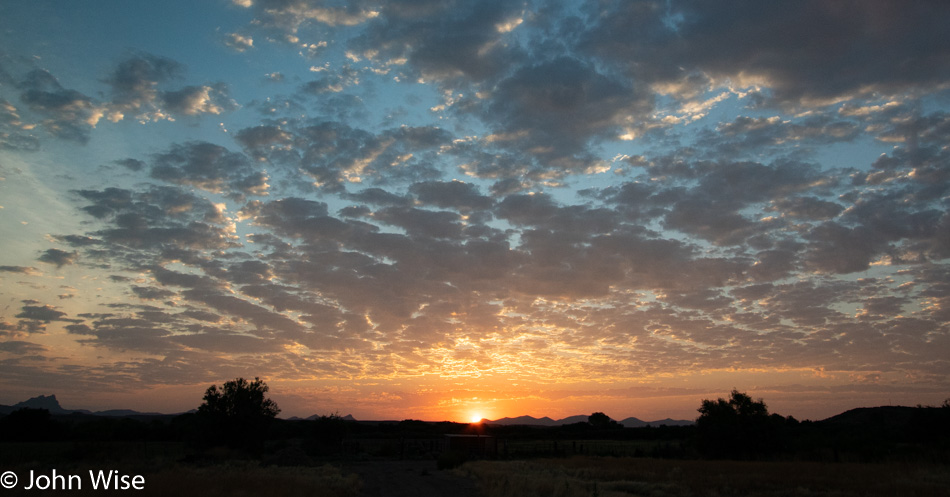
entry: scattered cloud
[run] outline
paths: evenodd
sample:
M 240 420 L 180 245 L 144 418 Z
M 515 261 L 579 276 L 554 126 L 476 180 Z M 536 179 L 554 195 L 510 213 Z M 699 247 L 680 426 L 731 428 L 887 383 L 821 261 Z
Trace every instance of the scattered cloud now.
M 64 88 L 54 76 L 45 70 L 35 69 L 27 74 L 17 86 L 21 89 L 20 100 L 29 110 L 38 115 L 41 128 L 56 137 L 83 143 L 88 141 L 91 130 L 98 122 L 104 111 L 93 99 L 76 90 Z M 8 118 L 16 116 L 8 114 Z
M 614 2 L 596 13 L 595 25 L 586 32 L 581 46 L 593 55 L 615 63 L 632 77 L 667 84 L 691 81 L 681 89 L 695 92 L 697 86 L 725 83 L 738 88 L 768 88 L 768 102 L 781 106 L 819 106 L 875 94 L 896 95 L 912 89 L 934 89 L 944 84 L 949 75 L 933 67 L 948 67 L 944 63 L 950 55 L 950 46 L 935 36 L 937 19 L 946 13 L 947 6 L 935 4 L 904 6 L 885 1 L 829 4 L 815 0 L 792 6 L 751 6 L 742 0 L 716 4 L 689 0 L 672 2 L 670 12 L 663 2 Z M 672 25 L 662 20 L 672 14 L 683 21 Z
M 230 48 L 238 52 L 243 52 L 254 47 L 254 43 L 253 37 L 242 35 L 238 33 L 230 33 L 225 38 L 224 43 Z
M 68 252 L 57 249 L 47 249 L 37 260 L 48 263 L 54 264 L 58 267 L 75 263 L 78 256 L 78 252 Z
M 509 391 L 518 402 L 618 402 L 622 398 L 679 398 L 747 382 L 766 384 L 789 398 L 810 395 L 945 391 L 950 308 L 947 261 L 950 256 L 948 59 L 944 5 L 805 1 L 793 6 L 732 0 L 714 4 L 692 0 L 576 3 L 439 1 L 355 2 L 236 0 L 219 22 L 200 33 L 207 45 L 192 46 L 195 32 L 174 27 L 188 51 L 142 39 L 115 43 L 74 62 L 48 51 L 59 35 L 16 33 L 35 42 L 36 57 L 0 57 L 0 176 L 17 235 L 5 238 L 0 292 L 13 303 L 0 313 L 4 377 L 24 388 L 64 378 L 79 391 L 138 390 L 141 386 L 186 385 L 241 375 L 274 378 L 379 412 L 436 409 L 441 391 Z

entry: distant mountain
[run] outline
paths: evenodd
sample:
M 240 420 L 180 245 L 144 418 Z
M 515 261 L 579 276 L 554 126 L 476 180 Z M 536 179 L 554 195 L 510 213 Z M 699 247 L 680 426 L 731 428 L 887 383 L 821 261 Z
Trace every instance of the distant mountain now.
M 535 418 L 531 416 L 521 416 L 513 418 L 507 417 L 495 420 L 486 421 L 491 424 L 510 426 L 517 425 L 554 427 L 588 421 L 589 416 L 585 415 L 575 415 L 558 420 L 554 420 L 548 417 L 539 418 Z M 646 422 L 634 417 L 629 417 L 620 422 L 623 426 L 631 428 L 638 427 L 667 425 L 668 426 L 685 426 L 694 424 L 694 422 L 689 420 L 674 420 L 669 418 L 662 420 Z
M 619 422 L 625 427 L 630 428 L 635 428 L 644 427 L 651 424 L 647 422 L 635 417 L 629 417 Z
M 913 421 L 914 417 L 920 410 L 920 408 L 901 406 L 882 406 L 878 407 L 869 407 L 857 408 L 849 410 L 821 421 L 823 423 L 842 425 L 876 425 L 880 426 L 889 425 L 905 425 Z
M 165 414 L 152 412 L 145 412 L 145 413 L 127 409 L 114 409 L 113 410 L 99 411 L 90 413 L 97 416 L 124 417 L 131 416 L 165 416 Z M 89 412 L 87 411 L 75 411 L 78 412 Z
M 536 418 L 526 415 L 513 418 L 507 417 L 495 420 L 489 420 L 488 423 L 508 426 L 523 425 L 548 426 L 560 426 L 561 423 L 548 417 Z
M 0 414 L 8 414 L 17 410 L 25 408 L 36 409 L 46 409 L 53 415 L 70 415 L 75 414 L 114 417 L 143 416 L 164 416 L 164 414 L 156 413 L 144 413 L 132 410 L 124 409 L 117 409 L 93 412 L 88 410 L 80 409 L 66 409 L 62 407 L 54 394 L 37 396 L 10 406 L 0 405 Z
M 690 426 L 696 423 L 692 420 L 676 420 L 669 418 L 664 418 L 666 419 L 647 422 L 646 424 L 653 427 L 664 426 Z
M 572 424 L 583 422 L 584 423 L 588 422 L 589 416 L 583 415 L 575 415 L 556 421 L 557 425 Z
M 302 418 L 295 416 L 288 418 L 288 420 L 295 421 L 305 420 L 308 421 L 317 420 L 327 415 L 314 414 L 305 418 Z M 350 414 L 338 418 L 344 421 L 358 421 Z
M 34 409 L 46 409 L 52 414 L 70 414 L 74 411 L 63 409 L 54 395 L 41 395 L 18 403 L 11 406 L 0 406 L 0 413 L 7 414 L 14 411 L 25 408 Z

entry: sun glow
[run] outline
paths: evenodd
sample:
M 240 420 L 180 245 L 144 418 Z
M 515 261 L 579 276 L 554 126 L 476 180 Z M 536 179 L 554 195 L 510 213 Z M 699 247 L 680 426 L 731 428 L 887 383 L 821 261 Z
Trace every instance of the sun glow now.
M 472 413 L 470 417 L 471 424 L 472 423 L 480 423 L 483 418 L 481 414 L 479 413 Z

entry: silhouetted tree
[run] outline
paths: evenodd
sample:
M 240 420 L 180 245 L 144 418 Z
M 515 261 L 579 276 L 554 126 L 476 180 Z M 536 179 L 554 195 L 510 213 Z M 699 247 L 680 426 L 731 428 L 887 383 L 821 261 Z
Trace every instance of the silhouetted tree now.
M 595 429 L 609 429 L 622 428 L 621 424 L 611 419 L 607 415 L 602 412 L 594 412 L 588 418 L 588 424 Z
M 697 420 L 698 449 L 705 455 L 715 457 L 755 458 L 775 451 L 781 448 L 781 440 L 785 419 L 779 415 L 769 415 L 766 404 L 760 399 L 756 401 L 746 394 L 733 389 L 729 401 L 722 398 L 715 400 L 703 400 L 699 410 L 700 416 Z
M 239 447 L 252 448 L 262 444 L 267 425 L 280 411 L 276 403 L 265 396 L 269 388 L 260 378 L 255 378 L 252 383 L 243 378 L 238 378 L 224 383 L 220 389 L 215 385 L 209 386 L 203 398 L 204 402 L 198 409 L 198 416 L 204 423 L 212 442 L 216 441 Z
M 239 378 L 224 383 L 223 387 L 219 390 L 215 384 L 207 389 L 203 398 L 204 402 L 198 409 L 199 413 L 203 413 L 235 419 L 273 418 L 281 411 L 274 401 L 266 398 L 265 395 L 269 388 L 261 379 L 256 377 L 253 383 L 243 378 Z

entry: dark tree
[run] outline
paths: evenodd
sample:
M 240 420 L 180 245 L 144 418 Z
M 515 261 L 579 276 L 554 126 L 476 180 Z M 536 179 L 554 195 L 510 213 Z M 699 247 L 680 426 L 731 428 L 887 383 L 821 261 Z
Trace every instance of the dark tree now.
M 266 398 L 268 387 L 260 378 L 255 378 L 252 383 L 243 378 L 239 378 L 224 383 L 220 389 L 215 385 L 209 386 L 203 398 L 204 402 L 198 409 L 198 416 L 203 422 L 208 438 L 205 442 L 218 443 L 223 442 L 229 445 L 250 448 L 262 445 L 267 425 L 281 411 L 273 400 Z
M 595 429 L 618 429 L 623 427 L 621 424 L 611 419 L 607 415 L 602 412 L 595 412 L 588 417 L 588 424 Z
M 198 409 L 199 413 L 216 417 L 244 420 L 252 420 L 262 418 L 274 418 L 280 411 L 276 403 L 264 396 L 270 388 L 258 377 L 252 383 L 243 378 L 239 378 L 224 383 L 223 387 L 219 390 L 215 384 L 207 389 L 203 398 L 204 402 Z
M 611 419 L 607 415 L 602 412 L 595 412 L 588 417 L 588 422 L 591 426 L 598 427 L 606 427 L 610 425 Z
M 701 406 L 698 410 L 701 415 L 697 423 L 707 420 L 721 420 L 734 418 L 751 419 L 758 417 L 768 417 L 768 412 L 767 407 L 761 398 L 759 401 L 753 401 L 750 396 L 735 389 L 733 389 L 729 401 L 720 398 L 715 401 L 708 400 L 703 400 Z
M 703 400 L 699 410 L 700 416 L 697 420 L 698 449 L 709 457 L 757 458 L 780 449 L 782 430 L 786 419 L 778 415 L 769 415 L 766 404 L 760 399 L 756 401 L 746 394 L 734 389 L 728 401 L 722 398 L 715 400 Z

